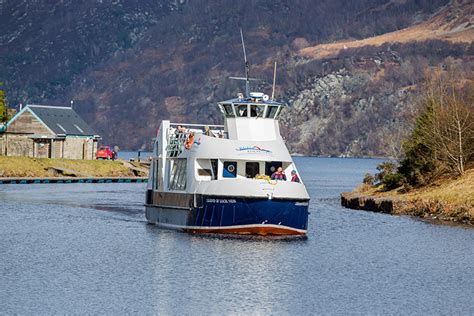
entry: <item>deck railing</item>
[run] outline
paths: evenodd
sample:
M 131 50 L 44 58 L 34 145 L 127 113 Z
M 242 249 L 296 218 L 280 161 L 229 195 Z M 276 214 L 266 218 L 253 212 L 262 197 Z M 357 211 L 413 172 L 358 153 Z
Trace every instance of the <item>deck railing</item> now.
M 198 134 L 205 134 L 205 127 L 209 127 L 209 128 L 213 135 L 220 138 L 227 138 L 227 133 L 224 132 L 224 125 L 193 124 L 170 123 L 170 127 L 167 132 L 167 144 L 166 151 L 168 157 L 178 157 L 185 149 L 186 140 L 191 133 Z M 183 131 L 178 131 L 177 126 L 183 127 Z

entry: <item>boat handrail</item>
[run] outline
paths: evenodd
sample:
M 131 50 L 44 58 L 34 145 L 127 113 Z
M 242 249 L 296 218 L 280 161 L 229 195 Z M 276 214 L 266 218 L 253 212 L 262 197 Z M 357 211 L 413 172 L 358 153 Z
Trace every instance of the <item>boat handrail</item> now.
M 208 128 L 213 128 L 224 129 L 224 125 L 220 125 L 204 124 L 197 124 L 179 123 L 170 123 L 170 126 L 176 127 L 175 126 L 193 127 L 199 127 L 203 128 L 206 126 L 210 127 Z

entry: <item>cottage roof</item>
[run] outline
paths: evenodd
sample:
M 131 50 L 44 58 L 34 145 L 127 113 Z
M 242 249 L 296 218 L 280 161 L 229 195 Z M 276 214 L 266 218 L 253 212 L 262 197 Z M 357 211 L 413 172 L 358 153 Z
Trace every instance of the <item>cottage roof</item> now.
M 51 130 L 58 135 L 62 135 L 92 136 L 97 135 L 93 129 L 70 107 L 64 107 L 41 105 L 27 105 L 27 108 Z

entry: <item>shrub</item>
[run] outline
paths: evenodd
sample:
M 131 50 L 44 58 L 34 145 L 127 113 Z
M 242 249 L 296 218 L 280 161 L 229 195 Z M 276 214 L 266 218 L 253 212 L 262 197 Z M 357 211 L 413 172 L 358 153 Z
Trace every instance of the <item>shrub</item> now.
M 378 183 L 382 183 L 385 176 L 388 175 L 393 174 L 396 172 L 397 168 L 396 164 L 390 161 L 386 161 L 384 162 L 383 162 L 376 167 L 379 172 L 375 174 L 375 179 Z
M 388 191 L 391 190 L 395 189 L 403 185 L 404 179 L 403 175 L 399 174 L 400 173 L 397 173 L 393 174 L 389 174 L 384 176 L 382 183 L 384 187 L 384 189 Z
M 368 173 L 366 174 L 365 175 L 363 179 L 363 183 L 370 186 L 373 186 L 375 182 L 375 178 L 372 174 Z

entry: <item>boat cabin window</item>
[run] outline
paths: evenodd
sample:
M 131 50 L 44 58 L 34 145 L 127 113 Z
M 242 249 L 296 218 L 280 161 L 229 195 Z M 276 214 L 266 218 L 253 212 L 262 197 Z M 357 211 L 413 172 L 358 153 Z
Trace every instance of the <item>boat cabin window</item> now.
M 270 176 L 279 168 L 277 167 L 282 167 L 282 162 L 280 161 L 272 161 L 270 162 L 265 162 L 265 175 Z
M 248 106 L 245 104 L 239 104 L 241 105 L 236 105 L 236 113 L 238 117 L 247 117 L 248 115 Z
M 253 178 L 260 173 L 259 162 L 246 162 L 246 177 L 249 178 Z
M 232 106 L 233 105 L 228 104 L 224 104 L 222 105 L 223 107 L 224 113 L 226 117 L 232 117 L 234 116 L 234 112 Z
M 174 159 L 172 160 L 171 161 L 171 168 L 169 176 L 169 189 L 172 190 L 185 190 L 186 188 L 186 176 L 187 160 L 185 159 Z
M 212 176 L 212 180 L 217 180 L 218 176 L 218 159 L 211 159 L 211 166 Z
M 267 109 L 265 117 L 268 118 L 274 119 L 279 108 L 278 106 L 268 106 Z
M 217 172 L 218 164 L 218 160 L 216 159 L 196 159 L 195 165 L 196 171 L 196 180 L 200 181 L 204 181 L 217 180 L 218 177 Z
M 224 164 L 223 173 L 223 177 L 226 178 L 236 178 L 237 174 L 237 162 L 235 161 L 224 161 L 223 166 Z
M 212 173 L 211 169 L 198 169 L 198 175 L 201 176 L 211 176 L 212 178 Z
M 159 187 L 160 179 L 160 164 L 159 159 L 155 159 L 153 162 L 154 177 L 154 181 L 153 186 L 154 184 L 154 188 L 156 191 Z

